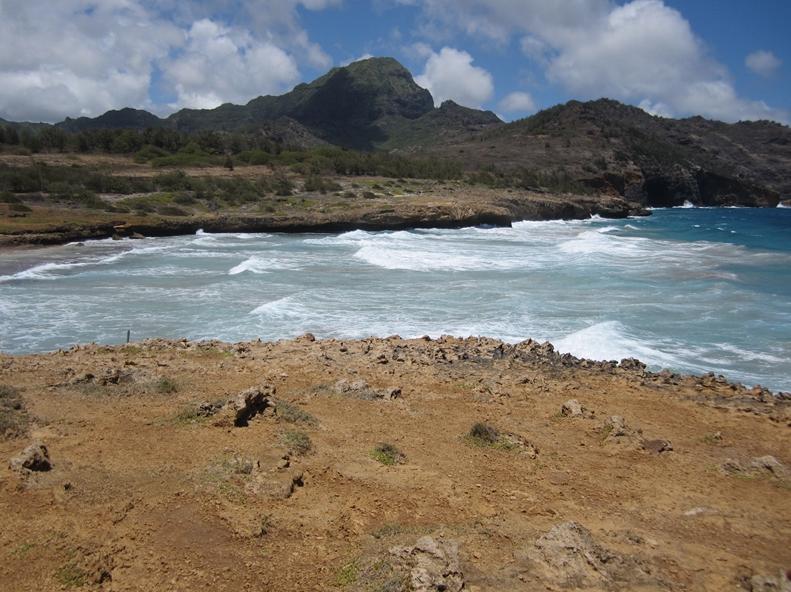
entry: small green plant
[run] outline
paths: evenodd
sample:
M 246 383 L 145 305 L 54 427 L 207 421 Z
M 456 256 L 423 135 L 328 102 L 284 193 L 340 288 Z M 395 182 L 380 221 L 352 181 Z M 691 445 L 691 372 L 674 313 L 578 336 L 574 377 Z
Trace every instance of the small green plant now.
M 270 533 L 273 527 L 273 521 L 271 515 L 267 514 L 262 516 L 259 522 L 259 526 L 260 530 L 258 531 L 257 536 L 261 537 L 265 536 Z
M 478 422 L 473 425 L 467 435 L 468 440 L 472 443 L 478 446 L 493 446 L 497 444 L 500 438 L 500 432 L 494 427 L 484 423 Z
M 89 575 L 83 570 L 71 562 L 60 567 L 55 574 L 55 580 L 62 586 L 66 588 L 75 588 L 85 586 L 89 580 Z
M 355 560 L 341 567 L 336 577 L 336 584 L 339 586 L 348 586 L 356 582 L 359 576 L 360 569 L 358 564 Z
M 373 450 L 371 454 L 372 457 L 379 462 L 387 466 L 392 466 L 404 462 L 407 457 L 393 445 L 388 443 L 379 443 Z
M 304 455 L 311 451 L 312 447 L 312 443 L 309 436 L 305 433 L 300 431 L 288 431 L 282 435 L 282 441 L 288 448 L 291 453 L 298 455 Z
M 155 383 L 154 387 L 157 393 L 164 394 L 169 394 L 177 392 L 178 388 L 177 384 L 174 380 L 167 377 L 160 377 Z
M 276 414 L 278 418 L 289 423 L 301 423 L 309 425 L 315 425 L 317 422 L 314 416 L 307 412 L 301 409 L 295 405 L 285 401 L 278 401 L 276 407 Z
M 6 437 L 7 438 L 19 437 L 25 434 L 27 430 L 28 418 L 24 402 L 20 394 L 19 389 L 10 385 L 0 385 L 0 438 Z

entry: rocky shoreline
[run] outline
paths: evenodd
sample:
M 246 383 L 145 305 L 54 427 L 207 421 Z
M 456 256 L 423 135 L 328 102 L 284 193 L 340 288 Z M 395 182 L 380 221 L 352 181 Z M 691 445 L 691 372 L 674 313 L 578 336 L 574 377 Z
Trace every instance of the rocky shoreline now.
M 209 232 L 335 233 L 356 230 L 376 231 L 427 228 L 459 228 L 473 226 L 492 226 L 509 227 L 514 222 L 524 220 L 584 219 L 596 215 L 607 218 L 623 218 L 635 215 L 650 215 L 649 211 L 636 204 L 614 197 L 517 195 L 505 197 L 485 195 L 480 200 L 452 198 L 431 201 L 389 200 L 384 199 L 374 203 L 350 203 L 346 209 L 329 212 L 315 211 L 292 212 L 286 215 L 273 215 L 236 213 L 192 216 L 183 218 L 161 217 L 131 221 L 118 216 L 100 224 L 54 223 L 43 229 L 23 229 L 0 234 L 0 247 L 55 245 L 84 240 L 129 237 L 192 235 L 199 229 Z
M 729 383 L 724 377 L 652 372 L 635 359 L 599 363 L 560 354 L 550 344 L 527 341 L 513 345 L 489 338 L 318 340 L 308 334 L 290 341 L 233 343 L 154 339 L 122 346 L 87 345 L 41 355 L 0 356 L 0 418 L 4 431 L 0 452 L 10 463 L 0 471 L 0 501 L 5 523 L 0 535 L 0 577 L 14 590 L 54 590 L 77 586 L 88 589 L 143 590 L 177 582 L 180 590 L 394 590 L 514 591 L 527 589 L 772 591 L 788 589 L 791 482 L 791 395 Z

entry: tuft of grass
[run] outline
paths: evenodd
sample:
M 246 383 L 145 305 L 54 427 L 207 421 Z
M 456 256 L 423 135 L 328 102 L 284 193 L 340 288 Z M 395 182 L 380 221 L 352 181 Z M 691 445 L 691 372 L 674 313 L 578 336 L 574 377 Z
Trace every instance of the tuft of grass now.
M 494 427 L 484 423 L 478 422 L 473 425 L 467 435 L 467 439 L 472 443 L 478 446 L 493 446 L 497 444 L 500 439 L 500 432 Z
M 56 581 L 64 588 L 75 588 L 85 586 L 89 581 L 89 574 L 71 562 L 60 567 L 56 572 L 54 576 Z
M 0 438 L 11 438 L 23 436 L 27 432 L 28 422 L 28 417 L 24 402 L 20 394 L 19 389 L 13 386 L 4 384 L 0 386 Z
M 360 570 L 357 561 L 353 561 L 341 567 L 336 576 L 336 585 L 343 587 L 348 586 L 356 582 L 359 576 Z
M 285 401 L 278 401 L 276 405 L 276 414 L 278 418 L 289 423 L 302 423 L 308 425 L 315 425 L 317 422 L 316 418 L 309 413 L 301 409 L 295 405 Z
M 312 443 L 309 436 L 305 433 L 300 431 L 288 431 L 282 435 L 281 440 L 288 448 L 291 453 L 298 455 L 304 455 L 312 450 Z
M 169 394 L 177 392 L 178 388 L 177 383 L 173 379 L 166 377 L 161 377 L 154 383 L 154 388 L 157 393 L 164 394 Z
M 371 453 L 372 458 L 384 465 L 391 466 L 405 462 L 406 456 L 393 445 L 388 443 L 379 443 L 373 450 Z

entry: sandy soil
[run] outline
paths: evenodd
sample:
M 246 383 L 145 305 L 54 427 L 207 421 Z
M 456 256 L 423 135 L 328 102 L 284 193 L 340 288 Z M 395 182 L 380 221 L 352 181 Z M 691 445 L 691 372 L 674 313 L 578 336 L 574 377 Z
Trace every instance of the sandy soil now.
M 237 344 L 152 341 L 123 347 L 88 346 L 41 356 L 0 356 L 0 384 L 20 398 L 23 408 L 1 407 L 18 432 L 0 441 L 0 456 L 9 460 L 34 440 L 47 445 L 51 471 L 0 468 L 0 580 L 2 589 L 39 591 L 75 588 L 115 590 L 456 590 L 485 591 L 522 590 L 782 590 L 791 564 L 791 404 L 760 389 L 749 391 L 712 376 L 694 377 L 647 373 L 639 363 L 605 364 L 580 361 L 530 342 L 512 346 L 485 339 L 314 341 L 309 336 L 288 342 Z M 264 400 L 246 427 L 235 427 L 235 397 L 253 386 Z M 423 535 L 459 552 L 430 555 L 438 568 L 413 546 Z M 390 443 L 405 456 L 393 465 L 380 463 L 372 452 L 379 443 Z M 478 421 L 498 429 L 499 436 L 489 442 L 467 435 Z M 418 578 L 435 569 L 433 587 L 422 587 Z M 560 408 L 573 398 L 585 409 L 569 409 L 565 417 Z

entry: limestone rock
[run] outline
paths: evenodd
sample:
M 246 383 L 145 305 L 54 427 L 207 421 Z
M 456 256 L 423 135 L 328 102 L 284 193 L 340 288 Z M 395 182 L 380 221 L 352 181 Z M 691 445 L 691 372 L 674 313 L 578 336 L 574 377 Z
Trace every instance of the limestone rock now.
M 243 427 L 248 425 L 250 419 L 260 413 L 264 412 L 270 405 L 270 399 L 275 393 L 275 387 L 271 385 L 267 384 L 257 387 L 253 387 L 239 393 L 230 405 L 234 415 L 234 425 L 237 427 Z
M 593 418 L 594 413 L 581 404 L 577 399 L 571 399 L 564 403 L 561 408 L 561 416 L 575 418 Z
M 371 387 L 368 383 L 363 380 L 352 381 L 352 382 L 343 379 L 334 384 L 334 390 L 337 394 L 365 400 L 393 400 L 401 396 L 401 388 L 394 388 L 376 389 Z
M 597 543 L 588 529 L 575 522 L 566 522 L 557 525 L 536 540 L 533 546 L 525 551 L 524 556 L 531 577 L 540 580 L 546 587 L 612 589 L 631 589 L 635 584 L 653 579 L 641 561 L 614 553 Z
M 34 442 L 23 450 L 21 454 L 15 457 L 10 460 L 10 468 L 15 471 L 22 473 L 50 471 L 52 466 L 46 446 L 39 442 Z
M 464 587 L 464 578 L 459 562 L 457 541 L 437 539 L 425 535 L 412 546 L 391 548 L 390 554 L 404 571 L 408 572 L 409 589 L 415 592 L 434 592 L 438 591 L 453 592 L 460 592 Z

